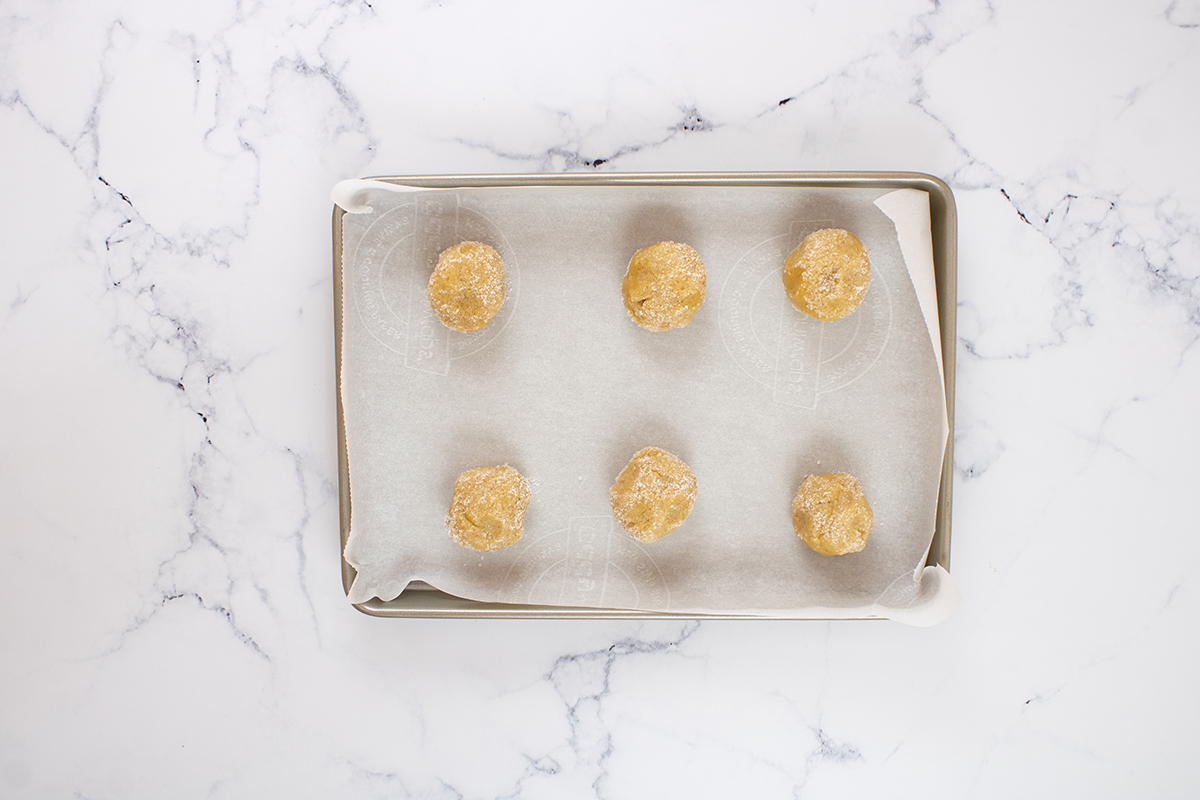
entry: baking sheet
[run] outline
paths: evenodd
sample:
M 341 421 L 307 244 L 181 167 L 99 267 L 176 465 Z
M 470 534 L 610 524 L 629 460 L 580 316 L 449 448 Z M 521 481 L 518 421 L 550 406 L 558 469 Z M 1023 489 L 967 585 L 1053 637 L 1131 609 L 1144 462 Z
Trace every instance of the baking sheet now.
M 344 218 L 343 400 L 354 512 L 345 556 L 359 571 L 350 599 L 392 596 L 416 578 L 458 595 L 485 601 L 718 613 L 837 616 L 902 609 L 947 582 L 940 576 L 916 583 L 932 535 L 946 419 L 935 350 L 892 220 L 874 204 L 889 190 L 752 187 L 558 187 L 468 189 L 372 198 L 373 214 Z M 790 309 L 778 281 L 781 259 L 807 232 L 834 225 L 854 230 L 867 245 L 877 274 L 865 305 L 847 320 L 819 324 Z M 685 525 L 654 546 L 635 543 L 612 524 L 606 497 L 613 478 L 633 452 L 652 443 L 688 460 L 700 482 L 700 500 Z M 709 270 L 708 302 L 686 329 L 658 334 L 641 331 L 623 313 L 619 281 L 632 250 L 663 239 L 686 241 L 699 249 Z M 528 476 L 536 490 L 522 543 L 499 553 L 477 555 L 449 542 L 442 524 L 451 484 L 462 468 L 508 462 Z M 467 237 L 496 245 L 509 267 L 509 301 L 493 324 L 478 334 L 453 334 L 430 317 L 422 290 L 438 251 Z M 833 559 L 812 554 L 790 531 L 790 500 L 805 474 L 836 469 L 858 474 L 876 511 L 876 528 L 865 552 Z

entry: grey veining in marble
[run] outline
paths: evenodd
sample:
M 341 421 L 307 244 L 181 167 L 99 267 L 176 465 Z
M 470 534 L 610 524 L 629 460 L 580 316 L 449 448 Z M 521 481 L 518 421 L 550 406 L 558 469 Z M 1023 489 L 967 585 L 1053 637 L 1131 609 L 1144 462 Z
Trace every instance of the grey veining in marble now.
M 1117 3 L 945 2 L 782 3 L 304 2 L 173 4 L 13 0 L 0 5 L 0 734 L 0 797 L 728 797 L 1186 797 L 1196 794 L 1200 737 L 1200 540 L 1191 501 L 1200 475 L 1200 168 L 1193 134 L 1200 126 L 1200 4 L 1192 0 Z M 339 575 L 329 190 L 341 178 L 408 173 L 829 169 L 930 171 L 954 187 L 959 216 L 956 472 L 952 571 L 965 600 L 952 618 L 927 631 L 874 622 L 523 622 L 374 620 L 346 604 Z

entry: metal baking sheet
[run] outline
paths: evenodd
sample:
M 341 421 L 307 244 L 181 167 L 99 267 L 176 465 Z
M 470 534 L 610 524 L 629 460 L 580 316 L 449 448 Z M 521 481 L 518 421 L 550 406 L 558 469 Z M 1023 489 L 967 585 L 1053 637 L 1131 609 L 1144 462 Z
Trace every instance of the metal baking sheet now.
M 393 176 L 375 179 L 427 188 L 518 186 L 702 186 L 918 189 L 929 194 L 937 300 L 943 356 L 945 390 L 950 433 L 943 462 L 934 535 L 926 563 L 949 569 L 954 427 L 956 268 L 956 208 L 951 190 L 942 180 L 928 174 L 905 172 L 836 172 L 816 173 L 774 172 L 770 173 L 688 173 L 509 175 Z M 486 603 L 459 598 L 417 581 L 390 602 L 374 598 L 355 606 L 369 615 L 405 617 L 594 618 L 646 617 L 651 618 L 693 618 L 700 615 L 616 609 Z M 335 351 L 337 359 L 340 516 L 341 545 L 344 552 L 350 524 L 351 489 L 341 395 L 342 274 L 341 229 L 344 211 L 335 206 L 333 217 L 333 266 L 335 297 Z M 342 558 L 343 588 L 348 592 L 356 574 L 353 567 Z M 712 618 L 753 618 L 728 612 Z

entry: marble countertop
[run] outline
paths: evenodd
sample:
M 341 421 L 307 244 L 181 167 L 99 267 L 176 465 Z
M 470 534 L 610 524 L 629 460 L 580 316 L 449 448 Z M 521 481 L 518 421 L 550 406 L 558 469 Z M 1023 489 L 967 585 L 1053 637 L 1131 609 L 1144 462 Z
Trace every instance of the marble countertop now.
M 1189 498 L 1200 480 L 1200 151 L 1200 4 L 1193 0 L 1136 3 L 1030 2 L 699 3 L 375 2 L 154 3 L 11 0 L 0 12 L 0 598 L 0 796 L 5 798 L 310 797 L 450 798 L 1193 797 L 1200 786 L 1200 531 Z M 347 603 L 340 580 L 329 189 L 342 178 L 384 174 L 908 169 L 941 176 L 955 191 L 959 223 L 957 385 L 952 573 L 964 599 L 951 618 L 929 629 L 878 621 L 401 620 L 366 617 Z

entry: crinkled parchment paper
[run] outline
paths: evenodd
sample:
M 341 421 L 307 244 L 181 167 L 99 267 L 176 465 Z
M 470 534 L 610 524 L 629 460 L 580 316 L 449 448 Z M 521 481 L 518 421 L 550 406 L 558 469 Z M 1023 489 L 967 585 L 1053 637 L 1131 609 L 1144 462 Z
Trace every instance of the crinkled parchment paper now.
M 914 190 L 685 186 L 551 186 L 438 190 L 371 195 L 372 212 L 343 217 L 342 389 L 353 517 L 344 556 L 357 571 L 349 599 L 393 598 L 418 578 L 453 595 L 483 601 L 671 611 L 824 617 L 882 616 L 929 625 L 952 612 L 959 594 L 941 567 L 922 568 L 932 538 L 947 426 L 940 362 L 927 194 Z M 783 258 L 809 233 L 822 227 L 845 227 L 864 241 L 873 267 L 873 280 L 861 308 L 842 321 L 819 323 L 792 309 L 780 283 Z M 633 453 L 646 446 L 662 447 L 687 461 L 699 480 L 698 500 L 686 523 L 657 543 L 644 545 L 627 536 L 612 520 L 608 488 Z M 701 254 L 707 269 L 707 301 L 687 327 L 653 334 L 632 323 L 622 305 L 620 282 L 633 251 L 664 239 L 688 243 Z M 520 543 L 500 551 L 478 554 L 451 542 L 443 523 L 455 478 L 465 469 L 509 463 L 527 477 L 534 492 Z M 463 335 L 443 327 L 430 312 L 424 291 L 439 251 L 464 239 L 491 243 L 506 261 L 508 297 L 499 315 L 484 330 Z M 875 525 L 865 551 L 838 557 L 818 556 L 794 536 L 791 502 L 805 475 L 836 471 L 857 475 L 875 513 Z

